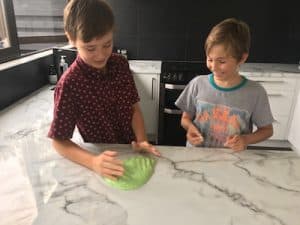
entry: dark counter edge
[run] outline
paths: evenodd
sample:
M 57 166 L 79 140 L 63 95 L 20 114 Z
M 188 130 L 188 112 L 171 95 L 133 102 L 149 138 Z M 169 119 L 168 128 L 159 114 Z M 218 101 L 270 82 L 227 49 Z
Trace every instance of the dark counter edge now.
M 52 54 L 37 59 L 8 68 L 0 71 L 0 110 L 2 110 L 6 107 L 12 104 L 18 100 L 26 96 L 45 85 L 48 83 L 48 78 L 47 74 L 48 74 L 49 65 L 53 64 L 53 54 Z
M 58 67 L 59 59 L 61 55 L 66 55 L 68 60 L 69 66 L 76 57 L 76 52 L 71 49 L 63 49 L 54 47 L 52 48 L 43 50 L 46 51 L 53 50 L 53 53 L 45 56 L 42 56 L 29 62 L 21 63 L 3 70 L 0 70 L 0 111 L 7 107 L 24 97 L 39 89 L 48 83 L 48 79 L 49 67 L 53 63 L 55 66 L 58 73 Z M 26 55 L 23 57 L 27 57 L 34 54 Z M 35 54 L 42 53 L 40 51 Z

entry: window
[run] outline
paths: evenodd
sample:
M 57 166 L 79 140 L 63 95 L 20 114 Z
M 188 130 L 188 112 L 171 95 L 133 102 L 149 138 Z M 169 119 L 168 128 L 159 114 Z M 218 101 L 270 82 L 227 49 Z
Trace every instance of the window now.
M 67 39 L 64 33 L 63 24 L 63 10 L 67 2 L 66 0 L 13 0 L 14 4 L 16 22 L 17 30 L 20 46 L 21 54 L 25 54 L 34 51 L 67 45 L 68 43 Z
M 19 46 L 17 37 L 16 28 L 15 18 L 13 5 L 11 0 L 0 0 L 0 62 L 8 61 L 9 60 L 15 58 L 19 56 Z

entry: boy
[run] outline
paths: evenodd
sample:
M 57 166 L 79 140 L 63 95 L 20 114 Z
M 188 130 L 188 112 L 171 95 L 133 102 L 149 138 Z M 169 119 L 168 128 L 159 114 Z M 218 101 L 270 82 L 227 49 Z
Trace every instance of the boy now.
M 53 146 L 63 156 L 92 170 L 101 175 L 113 179 L 122 175 L 124 171 L 121 161 L 117 159 L 117 153 L 113 151 L 105 151 L 98 155 L 92 154 L 75 143 L 71 140 L 76 125 L 85 142 L 100 143 L 132 143 L 134 149 L 148 151 L 159 156 L 160 154 L 155 147 L 148 143 L 145 135 L 143 118 L 138 104 L 139 98 L 127 60 L 122 56 L 112 53 L 113 44 L 114 17 L 110 7 L 103 0 L 70 0 L 64 10 L 64 28 L 70 43 L 78 49 L 78 56 L 74 62 L 63 75 L 60 79 L 55 90 L 54 109 L 54 116 L 48 136 L 53 139 Z
M 248 25 L 241 21 L 231 18 L 223 21 L 213 27 L 206 40 L 205 45 L 205 50 L 207 58 L 206 63 L 212 74 L 205 76 L 198 76 L 192 80 L 181 94 L 175 103 L 183 112 L 181 124 L 187 131 L 187 146 L 222 147 L 228 147 L 234 150 L 238 151 L 246 149 L 248 145 L 262 141 L 273 135 L 273 128 L 272 123 L 274 120 L 270 108 L 266 92 L 262 86 L 256 82 L 250 80 L 239 74 L 239 68 L 241 64 L 245 62 L 248 56 L 250 44 L 250 33 Z M 252 132 L 252 125 L 254 124 L 259 128 L 254 132 Z

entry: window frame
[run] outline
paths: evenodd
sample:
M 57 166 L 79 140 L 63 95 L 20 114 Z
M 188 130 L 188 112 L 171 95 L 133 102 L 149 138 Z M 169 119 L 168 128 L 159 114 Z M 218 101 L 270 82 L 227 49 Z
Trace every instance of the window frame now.
M 17 59 L 20 55 L 19 42 L 17 34 L 17 31 L 15 17 L 14 9 L 12 0 L 0 0 L 3 4 L 3 9 L 5 13 L 5 21 L 7 26 L 7 30 L 10 43 L 10 46 L 6 48 L 0 49 L 0 63 L 8 61 L 12 59 Z

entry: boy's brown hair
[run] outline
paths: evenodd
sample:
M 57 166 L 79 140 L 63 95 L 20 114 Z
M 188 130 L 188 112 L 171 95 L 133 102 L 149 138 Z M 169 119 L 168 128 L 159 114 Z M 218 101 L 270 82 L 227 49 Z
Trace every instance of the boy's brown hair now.
M 73 41 L 80 39 L 84 42 L 90 42 L 93 38 L 100 37 L 113 30 L 114 26 L 114 16 L 111 8 L 105 1 L 99 0 L 70 0 L 64 10 L 64 27 L 65 31 L 68 35 L 69 39 Z
M 234 18 L 230 18 L 224 20 L 213 27 L 208 36 L 205 43 L 205 51 L 207 56 L 213 46 L 220 44 L 224 46 L 225 50 L 233 56 L 236 60 L 241 60 L 244 53 L 249 53 L 250 45 L 250 30 L 248 25 L 244 22 L 240 20 Z

